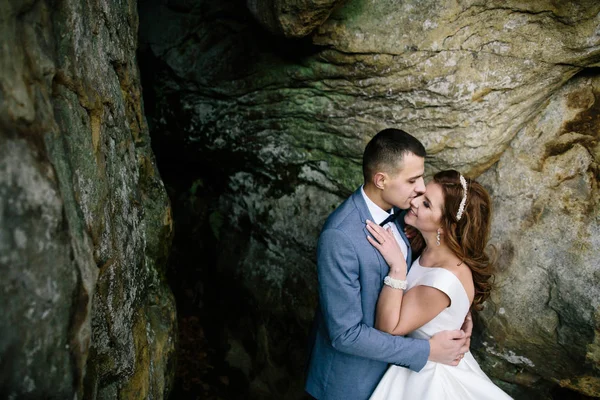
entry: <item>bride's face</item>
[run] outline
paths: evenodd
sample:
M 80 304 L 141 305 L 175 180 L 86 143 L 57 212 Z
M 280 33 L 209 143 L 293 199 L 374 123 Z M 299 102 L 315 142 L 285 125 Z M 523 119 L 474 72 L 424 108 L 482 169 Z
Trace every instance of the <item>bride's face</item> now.
M 413 226 L 423 233 L 436 232 L 440 225 L 444 203 L 443 194 L 441 186 L 432 181 L 426 185 L 426 190 L 425 194 L 415 198 L 410 202 L 411 207 L 405 217 L 405 223 Z

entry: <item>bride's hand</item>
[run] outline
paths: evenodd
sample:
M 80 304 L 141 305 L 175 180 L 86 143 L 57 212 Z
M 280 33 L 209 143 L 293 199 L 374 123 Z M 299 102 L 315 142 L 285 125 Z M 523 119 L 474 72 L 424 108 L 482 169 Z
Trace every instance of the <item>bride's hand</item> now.
M 395 238 L 391 228 L 385 229 L 367 219 L 367 228 L 371 236 L 367 236 L 368 241 L 381 253 L 391 270 L 402 271 L 406 271 L 406 261 L 398 243 Z

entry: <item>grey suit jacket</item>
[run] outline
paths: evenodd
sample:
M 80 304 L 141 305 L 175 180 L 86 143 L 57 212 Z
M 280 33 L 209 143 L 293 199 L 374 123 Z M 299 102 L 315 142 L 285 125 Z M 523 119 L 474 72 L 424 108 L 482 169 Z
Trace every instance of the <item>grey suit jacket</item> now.
M 366 219 L 373 219 L 359 189 L 331 214 L 325 224 L 319 238 L 317 256 L 320 304 L 313 323 L 312 349 L 307 371 L 306 391 L 317 399 L 363 400 L 368 398 L 385 372 L 389 363 L 404 366 L 418 372 L 424 365 L 429 355 L 429 341 L 389 335 L 374 328 L 377 300 L 389 268 L 382 256 L 367 240 Z M 403 218 L 399 218 L 398 227 L 403 239 L 408 243 L 403 231 L 404 225 Z M 407 264 L 411 264 L 410 244 Z

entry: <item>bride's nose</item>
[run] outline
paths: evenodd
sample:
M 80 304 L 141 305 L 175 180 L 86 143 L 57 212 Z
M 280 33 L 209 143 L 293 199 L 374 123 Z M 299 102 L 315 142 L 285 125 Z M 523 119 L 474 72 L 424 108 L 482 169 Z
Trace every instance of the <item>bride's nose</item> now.
M 411 206 L 412 207 L 416 209 L 418 208 L 419 197 L 417 197 L 413 198 L 410 202 Z

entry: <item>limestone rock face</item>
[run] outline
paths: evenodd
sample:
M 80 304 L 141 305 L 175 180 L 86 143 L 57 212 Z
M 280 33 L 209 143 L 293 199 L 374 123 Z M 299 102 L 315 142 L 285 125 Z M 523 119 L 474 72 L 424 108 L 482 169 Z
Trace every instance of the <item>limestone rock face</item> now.
M 500 253 L 500 270 L 497 277 L 499 285 L 491 298 L 495 305 L 489 304 L 482 316 L 484 326 L 479 353 L 486 361 L 485 365 L 490 373 L 508 382 L 532 384 L 542 377 L 590 396 L 600 396 L 600 285 L 599 251 L 600 239 L 600 224 L 598 179 L 600 155 L 598 140 L 600 132 L 600 75 L 584 76 L 573 80 L 556 92 L 536 117 L 520 130 L 498 162 L 480 178 L 491 189 L 495 207 L 494 238 Z
M 597 135 L 592 128 L 598 120 L 594 90 L 600 59 L 600 4 L 596 1 L 487 1 L 383 1 L 348 0 L 311 34 L 300 42 L 277 39 L 253 28 L 253 17 L 232 2 L 203 1 L 183 11 L 157 0 L 141 5 L 141 43 L 151 56 L 156 107 L 151 117 L 155 133 L 186 144 L 190 164 L 196 157 L 218 166 L 212 178 L 225 186 L 217 207 L 228 223 L 220 225 L 220 268 L 235 278 L 247 296 L 258 304 L 254 326 L 232 327 L 232 336 L 239 337 L 251 330 L 268 356 L 253 360 L 252 382 L 257 391 L 268 390 L 281 396 L 286 373 L 301 379 L 303 342 L 290 340 L 290 332 L 306 331 L 316 302 L 315 249 L 317 234 L 326 216 L 361 183 L 360 161 L 365 144 L 379 129 L 398 126 L 422 139 L 428 150 L 428 173 L 453 167 L 474 178 L 482 175 L 497 203 L 494 238 L 501 248 L 502 266 L 496 295 L 497 313 L 491 308 L 483 314 L 480 357 L 485 354 L 504 360 L 496 370 L 491 357 L 485 368 L 494 376 L 517 384 L 506 387 L 516 396 L 531 389 L 543 398 L 554 384 L 584 393 L 600 396 L 594 376 L 598 376 L 597 336 L 599 313 L 592 286 L 597 280 L 598 211 L 593 205 L 597 195 Z M 514 294 L 546 295 L 546 301 L 534 304 Z M 542 353 L 565 360 L 554 366 L 542 365 Z M 531 320 L 534 328 L 523 326 Z
M 173 297 L 162 278 L 172 234 L 169 203 L 153 159 L 142 103 L 136 55 L 138 21 L 135 2 L 37 1 L 12 0 L 0 2 L 0 36 L 4 39 L 0 51 L 0 257 L 0 289 L 0 356 L 2 368 L 0 391 L 9 398 L 156 399 L 166 397 L 172 383 L 175 328 L 175 309 Z
M 253 15 L 266 29 L 275 34 L 284 36 L 290 38 L 297 38 L 305 36 L 310 33 L 327 19 L 334 8 L 338 4 L 343 3 L 344 0 L 247 0 L 247 6 Z

